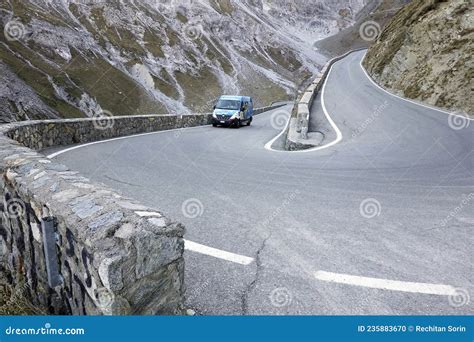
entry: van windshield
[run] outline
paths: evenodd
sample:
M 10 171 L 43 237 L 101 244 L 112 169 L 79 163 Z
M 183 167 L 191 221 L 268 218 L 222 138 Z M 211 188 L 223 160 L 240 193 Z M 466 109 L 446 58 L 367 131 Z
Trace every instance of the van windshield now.
M 216 108 L 221 109 L 226 109 L 239 110 L 240 108 L 240 101 L 236 100 L 233 100 L 221 99 L 217 102 L 216 107 Z

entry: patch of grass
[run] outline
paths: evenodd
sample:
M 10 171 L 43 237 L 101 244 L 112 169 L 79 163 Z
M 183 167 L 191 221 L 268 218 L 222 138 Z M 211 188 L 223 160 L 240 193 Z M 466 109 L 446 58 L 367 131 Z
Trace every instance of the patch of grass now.
M 255 46 L 256 47 L 253 47 L 251 51 L 244 50 L 240 50 L 238 49 L 239 54 L 243 56 L 247 59 L 265 68 L 271 69 L 275 66 L 271 64 L 269 60 L 263 57 L 260 51 L 258 51 L 259 47 Z
M 10 42 L 11 48 L 24 58 L 33 64 L 36 67 L 32 67 L 28 63 L 24 62 L 21 58 L 12 54 L 5 49 L 0 49 L 0 59 L 9 66 L 18 77 L 35 90 L 39 97 L 49 106 L 57 111 L 62 116 L 66 118 L 84 117 L 83 113 L 66 102 L 56 97 L 54 89 L 46 76 L 51 75 L 57 76 L 56 80 L 59 80 L 60 72 L 43 62 L 40 58 L 17 42 Z M 44 72 L 38 71 L 38 68 Z
M 174 75 L 183 89 L 185 94 L 184 104 L 193 110 L 193 111 L 204 107 L 202 106 L 221 95 L 221 89 L 217 77 L 212 72 L 210 68 L 206 67 L 201 69 L 199 75 L 192 75 L 178 71 Z
M 102 59 L 90 55 L 88 60 L 84 59 L 81 55 L 76 52 L 72 51 L 73 56 L 73 60 L 69 65 L 66 71 L 75 84 L 79 84 L 86 92 L 95 97 L 102 108 L 110 111 L 115 115 L 124 115 L 159 112 L 162 106 L 159 102 L 151 98 L 141 86 L 136 83 L 124 73 Z
M 210 0 L 210 3 L 213 8 L 220 12 L 224 14 L 232 14 L 234 10 L 234 8 L 230 0 Z
M 142 46 L 138 43 L 136 38 L 131 31 L 123 29 L 119 26 L 112 27 L 108 25 L 104 17 L 104 9 L 100 7 L 96 7 L 91 10 L 91 19 L 93 19 L 99 30 L 101 34 L 105 36 L 109 41 L 113 45 L 121 49 L 126 51 L 131 52 L 137 55 L 145 55 L 145 51 Z
M 165 30 L 167 36 L 169 40 L 169 44 L 171 47 L 176 45 L 179 43 L 180 39 L 178 35 L 174 30 L 167 26 Z
M 272 47 L 267 47 L 266 52 L 270 55 L 273 60 L 283 67 L 291 72 L 298 70 L 302 65 L 296 57 L 293 52 L 287 49 L 278 48 Z
M 76 4 L 72 3 L 69 5 L 69 9 L 79 21 L 87 30 L 90 33 L 95 36 L 96 41 L 97 41 L 100 46 L 105 48 L 106 44 L 104 37 L 100 34 L 86 17 L 82 15 L 81 14 Z M 105 25 L 105 22 L 103 22 L 103 25 Z
M 241 86 L 241 95 L 245 95 L 252 96 L 254 100 L 255 107 L 267 106 L 273 101 L 288 100 L 292 98 L 287 93 L 284 88 L 273 82 L 263 75 L 253 71 L 251 77 L 239 77 L 239 83 Z
M 219 61 L 220 64 L 225 73 L 230 75 L 234 71 L 233 67 L 225 53 L 222 51 L 226 51 L 222 48 L 217 50 L 205 37 L 204 40 L 205 44 L 206 43 L 208 48 L 206 52 L 206 57 L 212 61 Z M 221 45 L 217 42 L 213 41 L 213 42 L 216 46 L 221 47 Z
M 192 63 L 193 66 L 198 66 L 199 64 L 198 60 L 196 58 L 193 53 L 193 52 L 186 48 L 184 48 L 183 51 L 186 57 L 186 60 Z
M 34 305 L 30 299 L 28 294 L 27 287 L 23 284 L 19 284 L 21 285 L 16 286 L 13 290 L 6 286 L 0 286 L 0 315 L 6 316 L 7 315 L 46 315 L 48 310 L 41 308 Z
M 178 12 L 176 16 L 176 17 L 179 21 L 183 23 L 187 23 L 188 21 L 188 20 L 182 13 Z
M 161 46 L 164 45 L 163 41 L 150 29 L 146 29 L 144 35 L 144 41 L 147 49 L 156 57 L 164 57 L 164 54 L 162 50 Z
M 23 23 L 27 23 L 31 20 L 32 14 L 33 12 L 29 10 L 27 6 L 26 7 L 26 2 L 19 0 L 12 0 L 10 3 L 13 10 L 13 12 L 14 16 L 20 18 Z M 9 7 L 6 8 L 10 9 Z
M 160 77 L 162 78 L 159 78 L 153 75 L 152 76 L 153 79 L 155 84 L 155 88 L 156 88 L 160 91 L 167 96 L 171 98 L 178 99 L 179 95 L 179 94 L 176 88 L 174 87 L 173 82 L 170 76 L 166 70 L 162 69 L 160 72 Z
M 30 6 L 29 2 L 21 0 L 11 0 L 10 2 L 13 9 L 14 16 L 19 18 L 24 23 L 28 23 L 33 18 L 46 21 L 55 26 L 67 27 L 66 17 L 60 17 L 53 15 L 49 12 L 44 10 L 39 6 Z M 5 7 L 9 10 L 11 7 Z

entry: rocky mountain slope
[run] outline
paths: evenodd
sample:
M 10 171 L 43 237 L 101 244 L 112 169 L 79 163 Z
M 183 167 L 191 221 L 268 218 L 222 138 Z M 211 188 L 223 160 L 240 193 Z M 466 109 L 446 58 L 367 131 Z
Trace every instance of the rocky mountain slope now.
M 95 0 L 0 0 L 0 20 L 2 32 L 0 36 L 0 122 L 47 117 L 80 117 L 108 113 L 115 115 L 209 111 L 215 98 L 223 93 L 240 93 L 253 94 L 258 106 L 277 99 L 292 98 L 302 80 L 315 72 L 327 59 L 312 48 L 314 41 L 336 33 L 354 23 L 357 14 L 370 0 L 323 0 L 319 1 L 253 0 L 125 0 L 105 1 Z
M 369 47 L 377 38 L 383 28 L 398 11 L 412 0 L 382 0 L 375 2 L 370 2 L 357 14 L 355 23 L 335 34 L 315 42 L 314 46 L 317 51 L 327 56 L 332 58 L 343 54 L 350 50 Z
M 474 113 L 473 87 L 474 65 L 474 8 L 472 0 L 415 0 L 398 12 L 382 32 L 377 42 L 370 47 L 363 63 L 374 79 L 382 85 L 403 96 L 462 113 Z

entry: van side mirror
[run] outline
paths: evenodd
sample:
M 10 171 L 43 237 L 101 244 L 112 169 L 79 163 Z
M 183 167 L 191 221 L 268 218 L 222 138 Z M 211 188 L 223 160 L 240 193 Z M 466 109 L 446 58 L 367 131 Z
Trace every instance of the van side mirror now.
M 214 111 L 216 109 L 216 105 L 214 105 L 213 108 Z

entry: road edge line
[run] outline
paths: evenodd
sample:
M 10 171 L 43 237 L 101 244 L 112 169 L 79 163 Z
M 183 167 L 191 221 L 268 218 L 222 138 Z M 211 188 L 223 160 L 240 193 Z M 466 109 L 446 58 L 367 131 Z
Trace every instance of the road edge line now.
M 55 158 L 57 156 L 70 151 L 84 147 L 97 144 L 113 141 L 136 137 L 149 135 L 176 131 L 193 129 L 206 127 L 211 125 L 199 125 L 201 126 L 187 127 L 179 128 L 163 130 L 151 132 L 141 133 L 123 136 L 112 138 L 85 143 L 77 145 L 67 148 L 61 150 L 50 154 L 46 156 L 49 159 Z
M 302 150 L 289 151 L 285 150 L 280 150 L 274 149 L 270 146 L 286 131 L 291 120 L 291 113 L 288 119 L 287 123 L 284 129 L 275 137 L 264 145 L 264 148 L 270 151 L 276 152 L 293 153 L 305 153 L 317 151 L 325 149 L 334 145 L 340 142 L 343 138 L 342 134 L 338 127 L 332 119 L 325 105 L 324 97 L 326 85 L 331 74 L 334 63 L 329 67 L 329 71 L 324 81 L 323 86 L 321 92 L 321 106 L 326 118 L 335 132 L 336 134 L 336 139 L 324 145 L 306 149 Z

